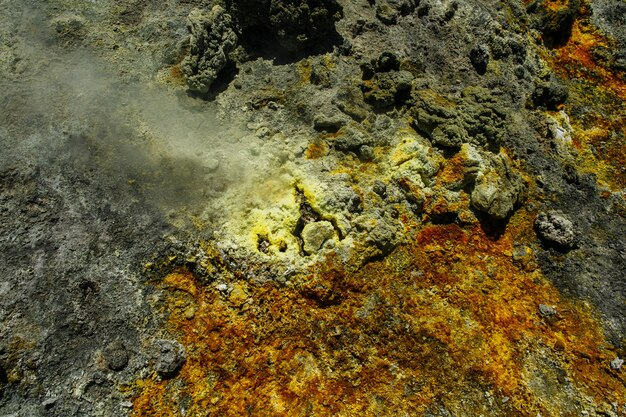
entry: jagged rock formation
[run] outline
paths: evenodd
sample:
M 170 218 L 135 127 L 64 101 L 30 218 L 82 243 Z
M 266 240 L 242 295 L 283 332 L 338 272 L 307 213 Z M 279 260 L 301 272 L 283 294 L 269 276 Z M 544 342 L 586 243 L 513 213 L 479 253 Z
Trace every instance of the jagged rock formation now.
M 252 0 L 236 1 L 228 0 L 228 7 L 238 19 L 240 29 L 250 37 L 263 37 L 269 35 L 274 37 L 278 45 L 286 50 L 291 52 L 314 49 L 334 41 L 336 36 L 335 23 L 342 15 L 342 8 L 336 0 L 268 0 L 256 1 Z
M 183 73 L 185 74 L 188 86 L 191 91 L 202 93 L 207 93 L 211 85 L 217 78 L 220 72 L 226 65 L 229 59 L 229 55 L 237 45 L 237 36 L 233 29 L 233 23 L 229 14 L 222 7 L 215 5 L 208 14 L 198 9 L 192 10 L 187 19 L 187 26 L 190 32 L 190 50 L 182 65 Z

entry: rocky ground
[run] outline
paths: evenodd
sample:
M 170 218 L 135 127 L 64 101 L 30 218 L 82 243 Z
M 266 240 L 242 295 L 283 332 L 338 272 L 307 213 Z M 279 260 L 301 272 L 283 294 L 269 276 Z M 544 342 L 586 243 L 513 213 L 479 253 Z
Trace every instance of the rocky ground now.
M 573 0 L 501 1 L 399 0 L 307 0 L 33 1 L 0 0 L 0 295 L 0 416 L 422 415 L 427 416 L 617 416 L 626 414 L 625 340 L 626 328 L 626 7 L 621 2 Z

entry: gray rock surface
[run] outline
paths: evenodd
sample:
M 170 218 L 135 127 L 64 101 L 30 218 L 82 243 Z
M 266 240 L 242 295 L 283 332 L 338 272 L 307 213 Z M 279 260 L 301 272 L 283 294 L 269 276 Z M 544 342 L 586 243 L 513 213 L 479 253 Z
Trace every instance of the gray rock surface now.
M 555 308 L 551 306 L 549 306 L 545 304 L 539 304 L 538 309 L 541 316 L 548 317 L 552 317 L 557 315 L 557 312 Z
M 186 355 L 185 348 L 178 342 L 174 340 L 163 340 L 159 339 L 154 342 L 155 352 L 155 364 L 154 369 L 161 377 L 168 378 L 173 377 L 180 369 L 186 360 Z
M 491 91 L 478 87 L 469 87 L 463 91 L 462 99 L 443 97 L 426 90 L 415 90 L 412 95 L 415 106 L 411 109 L 416 129 L 431 139 L 434 144 L 458 149 L 463 143 L 470 143 L 482 146 L 486 146 L 496 151 L 504 139 L 506 128 L 507 111 L 505 106 L 501 103 L 502 99 L 497 91 Z
M 618 357 L 617 357 L 611 361 L 610 365 L 611 369 L 616 370 L 620 370 L 622 367 L 624 363 L 624 360 Z
M 124 369 L 128 364 L 129 358 L 128 352 L 124 345 L 121 341 L 116 341 L 108 344 L 105 348 L 103 353 L 104 358 L 109 369 L 116 371 L 120 371 Z
M 399 234 L 398 228 L 395 224 L 393 213 L 386 212 L 380 209 L 368 212 L 356 218 L 354 222 L 357 230 L 361 232 L 365 232 L 364 242 L 368 244 L 374 251 L 368 256 L 378 256 L 388 254 L 400 242 L 402 238 Z
M 287 52 L 296 53 L 305 50 L 313 50 L 323 48 L 336 41 L 335 22 L 342 17 L 342 6 L 335 0 L 305 0 L 301 1 L 279 0 L 245 0 L 241 1 L 225 0 L 226 6 L 230 13 L 236 17 L 238 25 L 245 36 L 249 38 L 250 44 L 263 47 L 269 34 L 269 40 Z

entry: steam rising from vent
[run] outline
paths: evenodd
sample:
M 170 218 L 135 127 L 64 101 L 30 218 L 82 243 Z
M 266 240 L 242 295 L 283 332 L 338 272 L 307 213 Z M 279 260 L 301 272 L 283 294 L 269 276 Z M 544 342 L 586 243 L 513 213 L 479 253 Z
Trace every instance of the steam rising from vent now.
M 97 211 L 96 218 L 106 220 L 111 212 L 127 220 L 131 228 L 139 216 L 147 222 L 170 223 L 177 232 L 214 238 L 221 247 L 247 248 L 257 253 L 258 235 L 271 234 L 272 243 L 285 256 L 298 251 L 292 232 L 299 215 L 293 188 L 300 168 L 294 161 L 294 152 L 303 152 L 307 139 L 294 129 L 284 132 L 279 129 L 260 135 L 263 126 L 242 106 L 231 107 L 232 102 L 208 102 L 191 96 L 179 87 L 172 88 L 160 83 L 164 63 L 145 63 L 151 58 L 142 50 L 130 53 L 105 51 L 90 44 L 98 39 L 85 34 L 97 33 L 88 19 L 80 19 L 69 11 L 61 13 L 45 9 L 31 13 L 18 3 L 15 8 L 21 10 L 10 23 L 19 34 L 14 42 L 20 42 L 20 66 L 14 66 L 0 53 L 0 140 L 5 158 L 0 158 L 0 171 L 14 172 L 13 168 L 24 167 L 36 176 L 45 189 L 55 189 L 59 195 L 81 202 L 83 208 Z M 76 19 L 80 20 L 79 31 L 72 31 Z M 127 48 L 116 38 L 118 49 Z
M 201 211 L 211 199 L 221 194 L 230 184 L 244 182 L 246 144 L 241 142 L 242 132 L 236 125 L 223 126 L 218 122 L 214 105 L 182 95 L 178 97 L 166 89 L 124 82 L 115 74 L 107 71 L 101 60 L 83 53 L 75 53 L 67 56 L 55 56 L 39 75 L 27 82 L 6 82 L 0 79 L 4 93 L 0 101 L 3 121 L 0 136 L 5 152 L 11 153 L 10 163 L 38 165 L 50 171 L 49 175 L 87 175 L 102 192 L 102 200 L 131 199 L 144 202 L 165 210 L 182 209 Z

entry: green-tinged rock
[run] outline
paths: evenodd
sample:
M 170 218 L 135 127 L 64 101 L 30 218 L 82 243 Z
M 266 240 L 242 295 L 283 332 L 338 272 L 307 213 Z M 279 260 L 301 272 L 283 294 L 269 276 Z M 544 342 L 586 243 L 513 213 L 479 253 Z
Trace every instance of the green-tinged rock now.
M 333 237 L 334 231 L 333 225 L 327 221 L 321 221 L 309 223 L 303 228 L 302 232 L 303 248 L 306 253 L 311 254 L 318 252 L 326 241 Z
M 476 175 L 475 184 L 471 194 L 471 203 L 474 208 L 482 212 L 495 219 L 502 220 L 510 216 L 521 199 L 525 188 L 522 179 L 512 170 L 508 158 L 505 154 L 501 153 L 497 155 L 488 154 L 486 159 Z
M 207 92 L 217 78 L 219 73 L 226 65 L 229 59 L 228 54 L 233 51 L 237 44 L 237 36 L 233 29 L 231 16 L 220 6 L 214 6 L 211 11 L 207 13 L 198 9 L 192 10 L 187 19 L 187 26 L 190 33 L 190 50 L 182 65 L 182 69 L 187 81 L 188 89 L 202 94 Z

